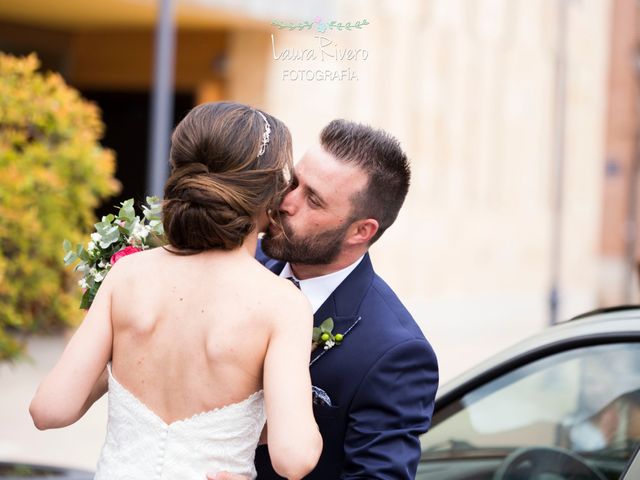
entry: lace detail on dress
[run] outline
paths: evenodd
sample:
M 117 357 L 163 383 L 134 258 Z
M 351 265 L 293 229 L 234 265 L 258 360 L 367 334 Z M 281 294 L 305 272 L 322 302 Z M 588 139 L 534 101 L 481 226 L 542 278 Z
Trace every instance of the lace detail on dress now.
M 224 470 L 243 475 L 253 479 L 256 475 L 254 464 L 255 449 L 265 422 L 264 399 L 262 390 L 254 393 L 244 400 L 169 423 L 165 422 L 115 379 L 109 365 L 108 421 L 106 438 L 97 467 L 96 480 L 167 480 L 184 479 L 203 480 L 208 472 Z

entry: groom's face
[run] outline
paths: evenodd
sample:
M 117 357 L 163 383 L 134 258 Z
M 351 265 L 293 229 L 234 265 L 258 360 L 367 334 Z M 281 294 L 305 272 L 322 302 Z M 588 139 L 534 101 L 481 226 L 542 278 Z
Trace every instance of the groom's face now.
M 310 149 L 296 165 L 291 189 L 283 199 L 280 209 L 282 229 L 272 225 L 265 236 L 262 245 L 266 254 L 273 258 L 293 263 L 314 265 L 329 264 L 337 258 L 349 233 L 353 218 L 352 197 L 366 187 L 368 175 L 360 168 L 340 161 L 318 145 Z

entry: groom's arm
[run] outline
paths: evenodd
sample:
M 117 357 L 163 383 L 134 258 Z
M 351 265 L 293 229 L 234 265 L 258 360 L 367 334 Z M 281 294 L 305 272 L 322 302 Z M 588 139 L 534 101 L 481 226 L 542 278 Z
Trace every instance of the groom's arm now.
M 355 396 L 350 410 L 344 447 L 345 459 L 341 480 L 368 478 L 395 480 L 414 479 L 421 452 L 419 435 L 427 431 L 430 425 L 438 382 L 438 370 L 436 357 L 428 343 L 420 339 L 413 339 L 395 346 L 383 355 L 366 375 Z

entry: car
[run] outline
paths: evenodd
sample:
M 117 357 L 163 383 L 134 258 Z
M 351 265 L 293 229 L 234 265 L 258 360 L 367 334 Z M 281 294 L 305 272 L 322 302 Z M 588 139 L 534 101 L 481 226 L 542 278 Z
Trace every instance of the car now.
M 640 480 L 640 306 L 622 306 L 593 311 L 547 329 L 506 350 L 443 386 L 437 394 L 431 429 L 421 437 L 422 452 L 416 480 Z

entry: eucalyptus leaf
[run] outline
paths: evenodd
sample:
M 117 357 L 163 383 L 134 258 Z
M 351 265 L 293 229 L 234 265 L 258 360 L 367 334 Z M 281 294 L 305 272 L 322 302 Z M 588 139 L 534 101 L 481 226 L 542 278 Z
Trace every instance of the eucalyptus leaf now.
M 121 203 L 121 208 L 119 209 L 118 216 L 121 219 L 132 221 L 135 216 L 134 203 L 134 199 L 128 199 Z
M 131 236 L 139 223 L 140 223 L 140 218 L 136 216 L 135 216 L 131 219 L 127 219 L 125 222 L 124 226 L 120 227 L 121 231 L 127 236 Z
M 85 262 L 89 262 L 91 257 L 89 253 L 81 247 L 79 250 L 78 258 Z
M 101 233 L 102 238 L 99 243 L 100 247 L 104 249 L 108 248 L 108 247 L 120 239 L 120 234 L 118 226 L 113 225 L 108 228 Z
M 321 330 L 319 327 L 314 327 L 313 330 L 312 336 L 312 340 L 313 342 L 317 342 L 320 340 Z
M 102 217 L 101 222 L 99 223 L 106 224 L 110 224 L 115 220 L 115 216 L 113 214 L 109 214 L 107 215 Z
M 65 252 L 68 252 L 72 250 L 72 246 L 71 242 L 67 239 L 66 238 L 63 242 L 63 248 Z
M 147 205 L 143 205 L 143 211 L 145 211 L 145 215 L 148 219 L 150 215 L 159 214 L 161 211 L 161 205 L 162 205 L 161 201 L 158 197 L 154 196 L 150 196 L 146 198 Z
M 67 266 L 74 262 L 78 258 L 74 251 L 67 251 L 67 253 L 65 255 L 63 260 L 65 265 L 67 265 Z
M 99 223 L 95 224 L 96 231 L 99 235 L 103 236 L 109 229 L 113 228 L 112 222 L 106 221 L 104 221 Z
M 330 317 L 326 319 L 325 319 L 320 326 L 321 331 L 324 333 L 331 333 L 334 327 L 334 323 L 332 318 Z
M 79 263 L 75 268 L 75 270 L 84 274 L 90 270 L 90 266 L 88 264 L 84 263 Z
M 105 249 L 110 248 L 108 247 L 116 241 L 114 240 L 104 239 L 99 242 L 99 246 L 103 249 Z

